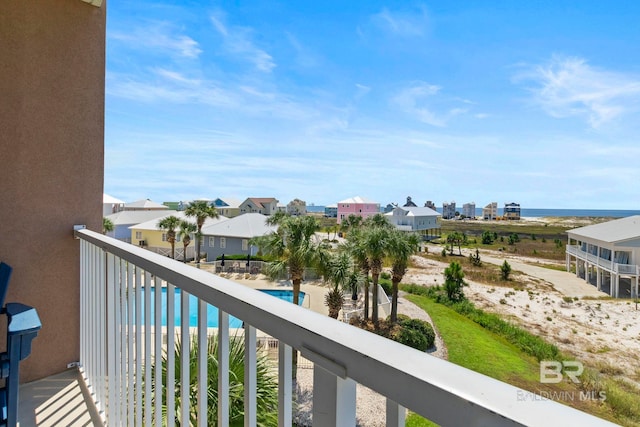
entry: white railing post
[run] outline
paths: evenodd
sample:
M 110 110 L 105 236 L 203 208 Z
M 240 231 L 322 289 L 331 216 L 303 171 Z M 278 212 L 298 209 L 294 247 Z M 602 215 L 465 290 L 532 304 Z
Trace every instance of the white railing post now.
M 406 409 L 397 403 L 387 398 L 386 401 L 386 427 L 405 427 Z
M 153 373 L 150 368 L 151 354 L 151 338 L 152 334 L 151 321 L 151 274 L 147 271 L 145 272 L 144 287 L 144 356 L 143 360 L 144 366 L 144 422 L 145 426 L 151 426 L 153 416 L 152 411 L 152 387 Z
M 108 424 L 119 425 L 120 421 L 118 412 L 119 404 L 117 397 L 117 393 L 119 386 L 118 376 L 116 372 L 117 357 L 119 344 L 116 335 L 116 324 L 119 312 L 119 304 L 116 304 L 116 288 L 115 255 L 107 253 L 107 284 L 106 307 L 111 307 L 115 309 L 115 315 L 107 316 L 107 369 L 106 373 L 108 376 L 108 396 L 106 404 Z
M 167 367 L 167 377 L 166 381 L 167 385 L 165 395 L 167 403 L 167 424 L 174 423 L 176 418 L 175 413 L 175 326 L 175 286 L 167 282 L 167 323 L 166 327 L 167 335 L 167 345 L 166 349 L 167 359 L 166 363 Z
M 290 427 L 292 423 L 292 348 L 281 341 L 278 344 L 278 427 Z
M 136 354 L 136 376 L 135 393 L 136 397 L 135 414 L 135 425 L 141 426 L 143 422 L 143 409 L 144 405 L 143 396 L 143 379 L 142 374 L 143 368 L 143 340 L 145 335 L 142 328 L 143 321 L 142 304 L 142 286 L 143 288 L 142 272 L 140 268 L 136 266 L 135 271 L 135 314 Z
M 189 394 L 190 384 L 189 372 L 190 366 L 190 354 L 189 311 L 189 294 L 185 291 L 181 289 L 181 351 L 181 366 L 180 370 L 181 376 L 181 397 L 180 418 L 182 426 L 190 425 L 190 392 Z
M 257 424 L 257 395 L 257 353 L 256 330 L 253 326 L 245 325 L 244 332 L 245 359 L 244 368 L 244 427 L 255 427 Z
M 161 322 L 162 316 L 162 283 L 160 278 L 156 276 L 154 279 L 154 339 L 153 365 L 155 369 L 154 376 L 155 381 L 154 388 L 155 411 L 154 416 L 156 427 L 162 427 L 162 403 L 163 389 L 162 366 L 162 326 Z M 146 366 L 149 366 L 149 361 Z
M 229 399 L 229 315 L 219 308 L 218 317 L 218 345 L 217 349 L 218 353 L 218 427 L 225 427 L 229 425 L 229 409 L 230 411 Z
M 356 383 L 352 380 L 348 378 L 340 378 L 333 373 L 326 370 L 315 363 L 313 375 L 313 425 L 321 427 L 344 426 L 355 426 L 356 422 Z
M 206 427 L 208 424 L 208 409 L 208 344 L 207 321 L 207 302 L 198 298 L 198 320 L 197 335 L 198 343 L 198 373 L 197 377 L 198 385 L 197 403 L 198 407 L 197 409 L 198 419 L 197 421 L 198 427 Z

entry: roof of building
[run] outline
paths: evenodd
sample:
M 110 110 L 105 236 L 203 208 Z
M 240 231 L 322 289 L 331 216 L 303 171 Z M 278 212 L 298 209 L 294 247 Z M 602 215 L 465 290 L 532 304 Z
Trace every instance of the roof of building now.
M 394 210 L 399 209 L 407 212 L 407 216 L 442 216 L 439 212 L 427 207 L 395 207 Z M 389 216 L 393 215 L 393 211 L 384 214 Z
M 354 196 L 354 197 L 343 200 L 338 202 L 339 203 L 345 203 L 364 204 L 378 204 L 379 206 L 379 203 L 369 199 L 359 196 Z
M 250 238 L 268 234 L 277 230 L 277 226 L 273 225 L 268 225 L 266 221 L 268 217 L 258 213 L 246 213 L 236 217 L 214 224 L 203 227 L 202 231 L 203 235 L 243 238 Z
M 325 208 L 332 208 L 337 209 L 337 204 L 328 204 L 330 205 L 326 205 Z
M 249 200 L 249 201 L 253 202 L 256 206 L 260 206 L 264 208 L 266 208 L 265 203 L 271 203 L 276 202 L 277 205 L 278 200 L 272 197 L 273 198 L 262 198 L 250 197 L 245 200 L 245 202 Z
M 115 226 L 122 225 L 133 225 L 148 221 L 161 217 L 177 213 L 177 211 L 167 210 L 136 210 L 134 211 L 123 211 L 106 216 L 106 218 L 110 219 Z
M 109 195 L 105 193 L 103 193 L 103 203 L 106 204 L 124 204 L 125 202 L 121 200 Z
M 213 202 L 216 207 L 229 208 L 237 208 L 241 205 L 242 201 L 238 199 L 227 197 L 219 197 Z M 225 204 L 217 204 L 221 202 Z
M 148 199 L 144 199 L 133 202 L 124 204 L 124 209 L 157 209 L 162 210 L 160 209 L 168 210 L 169 208 L 165 205 L 152 201 Z
M 567 233 L 573 237 L 577 236 L 601 241 L 609 243 L 613 243 L 636 239 L 640 239 L 640 215 L 637 215 L 606 222 L 568 230 Z
M 143 230 L 161 230 L 158 226 L 159 221 L 172 215 L 176 217 L 181 220 L 186 220 L 195 224 L 196 222 L 195 217 L 187 217 L 183 211 L 172 211 L 168 215 L 166 212 L 162 215 L 152 219 L 145 222 L 138 223 L 131 226 L 130 229 Z M 207 218 L 204 223 L 203 228 L 228 219 L 227 217 L 221 215 L 217 218 Z

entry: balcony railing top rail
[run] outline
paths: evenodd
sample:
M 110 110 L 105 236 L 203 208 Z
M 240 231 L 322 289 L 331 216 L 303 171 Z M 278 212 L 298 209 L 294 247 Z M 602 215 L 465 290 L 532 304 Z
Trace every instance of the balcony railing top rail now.
M 76 237 L 128 263 L 189 293 L 277 339 L 282 343 L 300 351 L 303 356 L 314 363 L 314 369 L 320 369 L 340 379 L 350 379 L 375 391 L 401 406 L 443 425 L 529 425 L 607 425 L 607 422 L 580 411 L 541 397 L 459 366 L 314 312 L 268 296 L 262 293 L 210 273 L 88 230 L 80 230 L 75 233 Z M 345 425 L 355 425 L 355 408 L 353 408 L 354 419 Z M 314 425 L 325 425 L 318 420 L 314 420 Z M 314 403 L 317 394 L 314 384 Z M 106 307 L 107 314 L 113 307 Z M 119 375 L 117 371 L 108 375 Z

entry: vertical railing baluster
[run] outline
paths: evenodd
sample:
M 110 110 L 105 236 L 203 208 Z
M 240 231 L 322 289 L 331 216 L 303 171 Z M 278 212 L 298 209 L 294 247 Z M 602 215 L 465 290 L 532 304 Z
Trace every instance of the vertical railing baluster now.
M 386 401 L 386 427 L 405 427 L 405 420 L 406 412 L 405 408 L 400 405 L 394 401 L 387 398 Z
M 153 362 L 155 369 L 154 376 L 155 396 L 155 423 L 156 427 L 161 427 L 162 423 L 162 398 L 163 392 L 162 369 L 162 323 L 161 319 L 162 315 L 162 282 L 160 278 L 156 276 L 154 279 L 154 294 L 155 298 L 154 313 L 154 341 L 155 347 L 153 357 Z
M 125 328 L 127 324 L 126 313 L 127 315 L 126 282 L 126 262 L 118 257 L 119 280 L 117 294 L 117 303 L 120 307 L 120 314 L 117 332 L 120 338 L 120 376 L 119 381 L 120 397 L 119 401 L 120 405 L 120 419 L 124 422 L 128 418 L 127 414 L 128 410 L 127 405 L 128 401 L 127 397 L 128 389 L 128 383 L 126 375 L 127 359 L 127 345 L 125 332 Z
M 244 337 L 245 354 L 244 369 L 244 412 L 245 410 L 244 423 L 244 427 L 255 427 L 257 423 L 257 353 L 256 330 L 253 326 L 245 324 Z
M 116 372 L 117 350 L 116 328 L 117 308 L 115 301 L 116 288 L 115 261 L 115 256 L 111 254 L 107 254 L 107 269 L 106 303 L 106 307 L 115 307 L 115 316 L 107 317 L 107 367 L 106 374 L 108 377 L 108 384 L 106 384 L 108 392 L 108 397 L 105 405 L 108 423 L 112 425 L 119 425 L 119 421 L 117 411 L 118 406 L 117 395 L 117 377 Z
M 313 412 L 312 416 L 314 426 L 325 427 L 330 427 L 338 425 L 343 426 L 356 426 L 356 383 L 352 380 L 348 378 L 342 378 L 316 364 L 315 363 L 313 375 Z
M 288 427 L 292 425 L 292 348 L 279 340 L 278 349 L 278 425 L 281 427 Z
M 167 424 L 172 425 L 175 421 L 175 335 L 175 287 L 172 283 L 167 283 L 167 323 L 166 327 L 167 333 L 167 380 L 166 394 L 167 406 Z
M 144 396 L 144 425 L 151 427 L 153 415 L 152 412 L 152 389 L 153 373 L 150 368 L 151 356 L 151 338 L 152 334 L 151 321 L 151 294 L 152 290 L 151 283 L 151 275 L 149 272 L 145 272 L 144 299 L 144 315 L 145 319 L 144 336 L 145 343 L 144 348 L 144 358 L 143 363 L 145 367 L 144 370 L 144 383 L 145 387 Z
M 218 427 L 225 427 L 229 425 L 229 394 L 230 390 L 229 385 L 229 315 L 220 308 L 218 310 L 218 401 Z
M 135 403 L 134 404 L 135 386 L 135 367 L 134 363 L 136 358 L 134 351 L 134 331 L 133 327 L 134 317 L 134 289 L 135 285 L 134 278 L 134 266 L 130 261 L 127 265 L 127 284 L 126 288 L 127 304 L 127 333 L 128 355 L 127 378 L 126 382 L 127 386 L 128 410 L 127 424 L 131 426 L 134 425 Z
M 198 385 L 197 406 L 198 421 L 197 423 L 199 427 L 206 427 L 208 424 L 207 416 L 208 394 L 208 345 L 207 322 L 207 302 L 198 298 L 198 326 L 197 330 L 198 340 L 198 375 L 197 377 Z
M 190 384 L 189 371 L 190 359 L 189 306 L 189 294 L 181 288 L 181 337 L 180 349 L 181 355 L 181 365 L 180 369 L 181 377 L 181 400 L 180 415 L 181 425 L 189 425 L 190 409 L 190 392 L 189 394 Z
M 96 344 L 97 362 L 96 367 L 97 371 L 98 385 L 100 392 L 103 415 L 106 419 L 108 416 L 108 409 L 107 405 L 108 397 L 108 384 L 107 380 L 108 370 L 108 346 L 107 299 L 108 291 L 107 268 L 107 253 L 97 247 L 95 249 L 95 261 L 98 266 L 97 270 L 98 274 L 95 278 L 97 293 L 97 303 L 98 309 L 97 326 L 98 333 L 96 337 Z
M 143 342 L 144 336 L 142 328 L 143 319 L 142 304 L 142 290 L 143 286 L 142 275 L 142 270 L 136 266 L 135 271 L 135 332 L 136 340 L 135 383 L 136 392 L 135 407 L 135 426 L 141 426 L 143 421 L 143 409 L 144 405 L 143 398 L 143 356 Z

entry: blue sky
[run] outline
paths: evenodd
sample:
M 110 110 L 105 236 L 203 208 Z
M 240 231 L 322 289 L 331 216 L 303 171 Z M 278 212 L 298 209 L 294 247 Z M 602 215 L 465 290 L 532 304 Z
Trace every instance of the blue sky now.
M 382 203 L 403 202 L 408 195 L 420 206 L 427 200 L 477 204 L 519 202 L 523 208 L 576 208 L 637 209 L 640 205 L 640 25 L 640 3 L 628 1 L 457 1 L 453 2 L 305 1 L 113 1 L 108 3 L 105 156 L 105 192 L 127 202 L 147 198 L 158 202 L 223 197 L 275 197 L 285 204 L 296 197 L 319 206 L 359 195 Z

